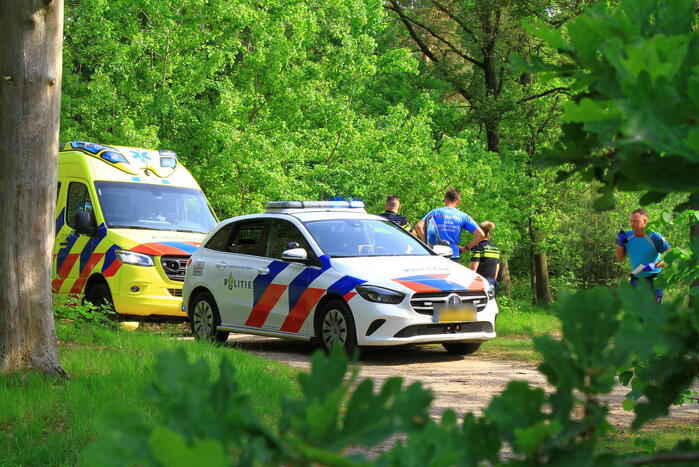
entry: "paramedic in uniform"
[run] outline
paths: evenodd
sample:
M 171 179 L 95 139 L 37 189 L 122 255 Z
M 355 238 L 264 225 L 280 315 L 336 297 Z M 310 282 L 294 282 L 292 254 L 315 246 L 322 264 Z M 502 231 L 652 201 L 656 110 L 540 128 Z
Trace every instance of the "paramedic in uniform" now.
M 655 294 L 656 300 L 659 304 L 663 297 L 663 290 L 654 286 L 654 280 L 661 271 L 664 264 L 661 258 L 661 254 L 669 250 L 670 246 L 660 233 L 652 232 L 645 235 L 645 228 L 648 222 L 648 213 L 642 209 L 637 209 L 631 213 L 630 222 L 632 230 L 628 231 L 619 230 L 617 239 L 616 260 L 623 261 L 628 255 L 631 270 L 630 279 L 631 285 L 635 287 L 639 282 L 644 282 Z
M 419 237 L 431 245 L 447 242 L 452 249 L 452 260 L 460 263 L 460 254 L 467 252 L 486 237 L 481 229 L 469 215 L 457 209 L 461 196 L 459 189 L 451 188 L 444 194 L 444 206 L 433 210 L 426 214 L 415 226 L 415 231 Z M 474 235 L 473 239 L 464 247 L 460 245 L 461 229 L 467 230 Z

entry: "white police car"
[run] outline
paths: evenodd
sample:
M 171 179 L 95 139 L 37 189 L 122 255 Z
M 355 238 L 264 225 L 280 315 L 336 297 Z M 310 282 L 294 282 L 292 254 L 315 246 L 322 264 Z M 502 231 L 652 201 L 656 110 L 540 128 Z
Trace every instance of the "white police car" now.
M 452 255 L 449 247 L 435 246 L 434 251 L 413 236 L 383 217 L 367 214 L 361 202 L 276 201 L 268 203 L 265 213 L 236 217 L 220 222 L 207 236 L 189 260 L 183 291 L 183 309 L 188 314 L 195 338 L 223 341 L 233 332 L 318 341 L 327 349 L 338 341 L 351 351 L 356 346 L 440 343 L 451 353 L 470 354 L 477 350 L 482 342 L 496 336 L 494 326 L 498 308 L 489 284 L 478 274 L 437 254 Z

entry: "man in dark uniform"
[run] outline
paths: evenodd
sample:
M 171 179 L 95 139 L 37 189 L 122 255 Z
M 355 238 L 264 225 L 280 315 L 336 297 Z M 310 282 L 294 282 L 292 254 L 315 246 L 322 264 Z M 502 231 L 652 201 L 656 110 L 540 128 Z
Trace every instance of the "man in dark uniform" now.
M 400 197 L 396 195 L 391 195 L 387 197 L 385 205 L 385 212 L 378 215 L 384 217 L 406 230 L 410 230 L 410 226 L 406 218 L 398 214 L 400 207 Z

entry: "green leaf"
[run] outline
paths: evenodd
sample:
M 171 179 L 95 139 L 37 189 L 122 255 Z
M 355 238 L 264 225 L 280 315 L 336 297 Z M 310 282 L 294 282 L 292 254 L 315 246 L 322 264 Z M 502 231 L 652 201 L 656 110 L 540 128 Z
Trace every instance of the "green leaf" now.
M 564 111 L 563 116 L 566 121 L 571 122 L 594 122 L 618 119 L 620 115 L 619 111 L 613 107 L 613 103 L 609 102 L 598 102 L 588 98 L 583 98 L 579 103 L 571 102 L 567 102 L 563 107 Z
M 186 443 L 181 435 L 165 427 L 156 427 L 150 437 L 148 443 L 155 459 L 165 466 L 180 467 L 187 467 L 193 465 L 200 465 L 203 467 L 224 467 L 230 464 L 222 446 L 218 441 L 210 440 L 198 441 L 190 448 Z
M 636 402 L 632 399 L 627 398 L 623 400 L 622 404 L 622 408 L 627 411 L 633 411 L 634 408 L 636 404 Z

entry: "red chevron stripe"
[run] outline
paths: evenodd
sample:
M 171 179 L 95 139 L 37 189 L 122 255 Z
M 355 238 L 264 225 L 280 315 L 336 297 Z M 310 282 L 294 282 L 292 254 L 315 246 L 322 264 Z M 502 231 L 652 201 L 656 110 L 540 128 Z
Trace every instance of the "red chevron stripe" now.
M 395 280 L 394 281 L 399 283 L 412 290 L 417 293 L 430 292 L 440 292 L 443 290 L 428 285 L 416 282 L 409 281 Z
M 141 244 L 135 247 L 130 249 L 130 251 L 147 254 L 155 256 L 171 255 L 190 256 L 190 254 L 178 248 L 163 244 L 159 243 L 153 242 L 149 243 Z
M 118 258 L 115 258 L 113 262 L 109 266 L 102 274 L 106 277 L 110 277 L 114 276 L 123 264 Z
M 325 293 L 326 289 L 308 288 L 303 293 L 285 320 L 280 329 L 282 331 L 292 332 L 296 333 L 298 332 L 312 310 L 320 299 Z
M 483 278 L 479 276 L 478 276 L 474 278 L 474 280 L 469 284 L 468 289 L 470 291 L 484 291 L 485 289 L 485 282 Z
M 262 327 L 272 309 L 276 304 L 281 296 L 287 288 L 287 285 L 274 284 L 270 284 L 265 290 L 259 301 L 253 308 L 245 324 L 247 326 L 258 327 Z
M 355 292 L 349 292 L 343 296 L 344 300 L 347 302 L 353 298 L 353 297 L 358 294 Z
M 57 274 L 60 276 L 52 281 L 52 289 L 53 293 L 58 293 L 60 290 L 64 281 L 65 281 L 72 268 L 79 256 L 79 254 L 68 254 L 61 267 Z
M 104 253 L 93 253 L 90 258 L 85 265 L 82 272 L 71 288 L 70 293 L 81 293 L 85 284 L 87 281 L 92 270 L 99 261 L 101 261 L 104 256 Z

